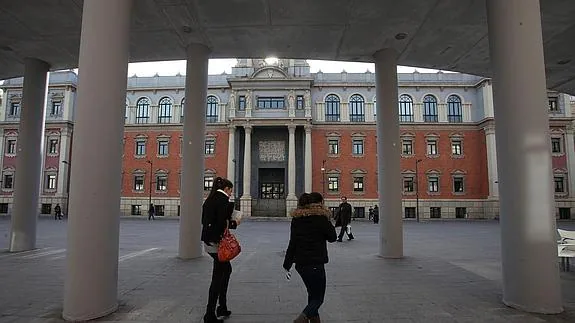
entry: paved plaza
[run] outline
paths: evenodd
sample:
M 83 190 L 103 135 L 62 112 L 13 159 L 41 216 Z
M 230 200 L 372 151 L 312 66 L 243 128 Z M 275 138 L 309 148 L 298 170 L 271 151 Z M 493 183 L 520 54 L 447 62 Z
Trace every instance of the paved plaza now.
M 458 221 L 404 222 L 405 259 L 397 260 L 382 259 L 376 256 L 378 248 L 378 227 L 372 223 L 355 221 L 353 225 L 356 237 L 354 241 L 329 245 L 330 262 L 327 266 L 328 283 L 326 301 L 320 312 L 324 322 L 575 322 L 575 265 L 572 272 L 561 273 L 565 310 L 563 314 L 550 316 L 530 314 L 508 308 L 501 303 L 501 284 L 499 223 L 495 221 Z M 176 259 L 178 240 L 178 221 L 170 220 L 147 221 L 122 219 L 121 226 L 119 268 L 119 291 L 120 307 L 117 312 L 98 321 L 107 322 L 200 322 L 205 306 L 211 270 L 211 259 L 207 257 L 188 261 Z M 243 253 L 234 262 L 228 302 L 233 314 L 226 322 L 291 322 L 303 307 L 306 297 L 302 282 L 296 273 L 290 282 L 285 280 L 281 266 L 289 232 L 289 221 L 245 221 L 236 232 L 243 246 Z M 66 240 L 66 221 L 55 221 L 44 218 L 38 221 L 38 250 L 18 254 L 0 253 L 0 322 L 61 322 Z M 8 244 L 10 220 L 0 218 L 0 244 L 4 250 Z M 575 223 L 563 222 L 557 226 L 575 230 Z

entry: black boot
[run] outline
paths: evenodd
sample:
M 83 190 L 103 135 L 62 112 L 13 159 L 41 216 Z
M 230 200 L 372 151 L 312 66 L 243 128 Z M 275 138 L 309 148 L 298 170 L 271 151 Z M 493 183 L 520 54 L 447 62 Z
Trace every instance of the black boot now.
M 224 321 L 220 319 L 219 320 L 213 311 L 210 311 L 205 314 L 203 319 L 204 321 L 204 323 L 223 323 Z
M 216 315 L 217 317 L 221 317 L 228 318 L 231 314 L 232 312 L 227 309 L 227 307 L 225 307 L 219 306 L 216 311 Z

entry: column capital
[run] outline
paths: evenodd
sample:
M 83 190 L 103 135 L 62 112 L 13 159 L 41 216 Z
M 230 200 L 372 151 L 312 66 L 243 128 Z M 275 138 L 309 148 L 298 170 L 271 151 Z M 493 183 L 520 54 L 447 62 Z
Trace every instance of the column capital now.
M 495 134 L 495 125 L 488 125 L 483 128 L 485 132 L 486 135 L 491 135 Z
M 227 125 L 227 126 L 230 131 L 235 131 L 236 129 L 236 125 L 234 124 L 231 124 Z
M 243 127 L 245 131 L 247 135 L 248 133 L 251 134 L 253 127 L 252 125 L 248 124 L 244 125 Z
M 575 134 L 575 122 L 571 122 L 567 124 L 565 129 L 567 134 Z
M 305 125 L 304 127 L 306 134 L 307 134 L 311 133 L 312 127 L 312 125 Z
M 288 125 L 287 126 L 287 127 L 289 131 L 290 134 L 295 133 L 296 125 L 292 124 Z

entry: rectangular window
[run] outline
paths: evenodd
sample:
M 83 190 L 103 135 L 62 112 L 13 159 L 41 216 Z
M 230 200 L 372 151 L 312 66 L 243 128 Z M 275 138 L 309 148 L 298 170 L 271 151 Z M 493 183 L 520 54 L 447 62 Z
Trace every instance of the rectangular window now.
M 50 113 L 51 116 L 57 116 L 61 115 L 61 113 L 62 103 L 59 101 L 55 101 L 51 103 L 53 104 L 52 105 Z
M 556 176 L 555 175 L 554 180 L 555 193 L 564 193 L 565 191 L 564 178 L 560 176 Z
M 439 190 L 439 178 L 434 176 L 428 178 L 428 185 L 429 183 L 428 190 L 430 192 L 438 192 Z
M 134 178 L 134 190 L 137 191 L 143 191 L 144 189 L 144 175 L 135 175 Z
M 131 205 L 131 215 L 139 215 L 143 214 L 141 212 L 141 205 Z
M 304 99 L 303 95 L 298 95 L 296 101 L 297 101 L 296 108 L 299 109 L 304 109 Z
M 204 179 L 204 191 L 210 191 L 212 189 L 214 182 L 214 177 L 212 176 L 205 176 Z
M 284 109 L 285 107 L 285 98 L 283 97 L 258 97 L 257 100 L 257 108 L 260 109 Z
M 157 175 L 156 178 L 156 191 L 164 191 L 164 193 L 167 189 L 167 175 L 161 174 L 163 175 Z
M 158 155 L 161 156 L 167 156 L 168 154 L 168 141 L 159 141 L 158 144 Z
M 136 156 L 142 156 L 146 155 L 146 141 L 136 141 Z
M 560 153 L 562 152 L 561 145 L 561 138 L 551 138 L 552 153 Z
M 365 207 L 354 207 L 353 214 L 351 215 L 355 218 L 365 218 Z
M 454 177 L 453 180 L 453 189 L 454 193 L 463 193 L 464 191 L 464 181 L 463 177 Z
M 5 174 L 3 180 L 3 188 L 6 189 L 13 189 L 13 184 L 14 175 L 12 174 Z
M 572 219 L 571 218 L 570 212 L 571 214 L 570 208 L 566 207 L 560 207 L 558 211 L 559 211 L 559 219 L 564 220 Z M 0 213 L 7 213 L 7 206 L 6 208 L 6 212 L 2 212 L 1 203 L 0 205 Z
M 452 143 L 452 155 L 458 156 L 462 155 L 462 144 L 461 140 L 453 140 Z
M 285 189 L 285 185 L 282 183 L 261 183 L 260 186 L 260 191 L 259 195 L 261 199 L 283 199 L 284 197 Z
M 427 155 L 437 155 L 437 140 L 428 140 L 427 143 Z
M 9 116 L 10 116 L 14 117 L 19 116 L 20 108 L 20 102 L 12 102 L 10 105 Z
M 416 218 L 416 208 L 414 207 L 405 207 L 404 210 L 405 214 L 405 218 Z
M 441 218 L 441 208 L 439 207 L 430 207 L 430 218 Z
M 58 140 L 56 139 L 51 139 L 49 140 L 49 144 L 48 153 L 51 154 L 57 154 L 58 152 Z
M 552 112 L 559 112 L 558 98 L 556 97 L 549 97 L 548 99 L 548 103 L 549 111 Z
M 335 176 L 329 176 L 328 179 L 328 190 L 331 192 L 335 192 L 339 191 L 339 177 Z
M 362 177 L 354 177 L 353 184 L 353 188 L 354 192 L 363 192 L 364 190 L 364 178 Z
M 205 140 L 205 155 L 213 155 L 215 152 L 215 139 L 211 138 L 209 138 Z
M 455 217 L 458 218 L 466 218 L 467 216 L 467 214 L 466 207 L 456 207 L 455 210 Z
M 329 154 L 334 155 L 339 154 L 339 141 L 336 139 L 331 139 L 328 141 L 329 149 Z
M 412 155 L 413 153 L 413 140 L 409 139 L 406 139 L 402 140 L 402 154 L 405 155 Z
M 46 203 L 42 203 L 41 206 L 41 214 L 51 214 L 52 212 L 52 204 Z
M 12 139 L 8 139 L 10 140 L 7 140 L 7 145 L 6 150 L 7 154 L 15 154 L 16 152 L 16 140 Z
M 7 214 L 8 212 L 8 203 L 0 203 L 0 214 Z
M 155 215 L 158 216 L 164 216 L 165 214 L 165 207 L 164 205 L 160 205 L 156 204 L 154 205 L 155 209 Z
M 404 177 L 403 182 L 403 190 L 404 192 L 409 193 L 414 192 L 414 178 L 412 177 Z
M 353 149 L 352 153 L 355 155 L 363 155 L 364 151 L 364 143 L 362 139 L 354 139 L 353 142 Z
M 45 189 L 50 190 L 56 189 L 56 174 L 48 174 L 46 175 L 45 184 Z
M 238 101 L 238 110 L 240 111 L 244 111 L 246 108 L 246 97 L 242 95 L 243 96 L 239 96 Z

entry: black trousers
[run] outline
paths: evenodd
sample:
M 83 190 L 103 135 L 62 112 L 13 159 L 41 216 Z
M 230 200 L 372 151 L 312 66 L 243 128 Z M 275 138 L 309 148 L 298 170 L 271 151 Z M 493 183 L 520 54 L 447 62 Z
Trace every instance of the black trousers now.
M 324 300 L 326 288 L 326 276 L 324 264 L 316 265 L 296 265 L 295 268 L 301 277 L 306 287 L 308 295 L 308 303 L 302 312 L 309 318 L 319 316 L 319 312 L 318 311 Z
M 344 227 L 344 225 L 341 226 L 340 232 L 338 236 L 338 240 L 342 240 L 344 234 L 348 234 L 347 235 L 349 239 L 354 239 L 353 234 L 347 233 L 347 223 Z
M 207 308 L 207 312 L 215 312 L 217 303 L 219 300 L 219 306 L 227 309 L 227 291 L 230 278 L 232 271 L 231 262 L 220 262 L 218 259 L 217 253 L 208 253 L 213 259 L 213 268 L 211 284 L 210 284 Z

